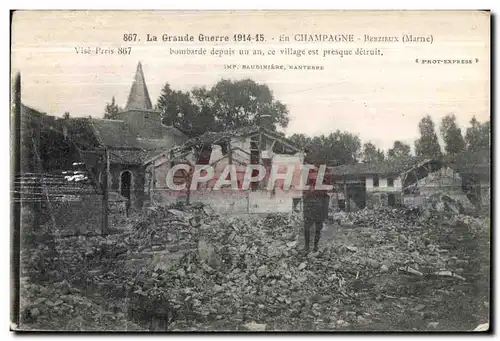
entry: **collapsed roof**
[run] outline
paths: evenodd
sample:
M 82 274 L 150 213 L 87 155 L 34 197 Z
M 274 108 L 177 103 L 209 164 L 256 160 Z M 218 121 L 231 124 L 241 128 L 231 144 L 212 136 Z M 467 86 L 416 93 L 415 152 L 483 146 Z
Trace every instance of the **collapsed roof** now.
M 283 146 L 286 150 L 294 153 L 302 151 L 302 148 L 295 143 L 278 133 L 259 126 L 247 126 L 240 128 L 218 132 L 208 132 L 196 137 L 191 138 L 184 142 L 176 145 L 170 149 L 146 161 L 147 164 L 159 157 L 169 155 L 177 155 L 175 156 L 185 155 L 195 149 L 199 150 L 217 144 L 222 144 L 230 142 L 232 138 L 245 137 L 252 137 L 262 134 L 276 141 Z

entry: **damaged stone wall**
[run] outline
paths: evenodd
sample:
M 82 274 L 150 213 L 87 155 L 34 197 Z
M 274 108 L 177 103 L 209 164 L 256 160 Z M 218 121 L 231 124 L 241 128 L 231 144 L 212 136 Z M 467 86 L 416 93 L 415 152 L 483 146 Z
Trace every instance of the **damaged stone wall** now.
M 395 207 L 403 205 L 403 197 L 401 192 L 395 191 L 391 193 L 385 192 L 373 192 L 367 193 L 366 202 L 366 207 L 370 209 L 376 209 L 384 207 L 394 206 Z M 393 201 L 392 203 L 389 196 L 393 196 Z
M 144 200 L 144 182 L 145 176 L 143 168 L 144 167 L 131 165 L 114 164 L 110 164 L 111 186 L 111 190 L 117 194 L 115 195 L 121 196 L 120 189 L 121 180 L 120 180 L 122 172 L 126 171 L 130 171 L 132 175 L 130 193 L 131 206 L 137 209 L 141 208 Z
M 204 190 L 192 191 L 190 194 L 190 201 L 192 202 L 201 203 L 209 205 L 218 213 L 226 213 L 239 214 L 248 213 L 249 200 L 248 191 L 242 192 L 229 189 L 228 190 L 214 191 L 208 191 Z
M 186 203 L 187 199 L 187 191 L 175 191 L 164 188 L 158 188 L 151 191 L 150 198 L 150 206 L 165 206 L 174 204 L 180 202 Z
M 438 191 L 445 192 L 449 195 L 463 195 L 462 186 L 462 179 L 459 174 L 454 172 L 451 168 L 443 168 L 438 171 L 431 173 L 426 177 L 418 181 L 417 186 L 421 195 L 430 195 Z
M 211 205 L 216 212 L 236 214 L 245 213 L 292 213 L 294 198 L 300 198 L 302 193 L 293 189 L 300 181 L 300 166 L 303 162 L 304 157 L 303 153 L 291 155 L 272 153 L 271 145 L 268 140 L 265 156 L 271 160 L 270 165 L 280 165 L 279 173 L 284 173 L 286 168 L 293 165 L 295 168 L 290 192 L 281 190 L 284 180 L 276 180 L 274 192 L 265 189 L 268 177 L 264 178 L 262 189 L 254 191 L 241 190 L 245 174 L 247 169 L 246 165 L 250 163 L 250 137 L 236 138 L 231 141 L 232 163 L 236 167 L 238 187 L 240 190 L 236 191 L 224 187 L 220 190 L 212 190 L 223 171 L 229 164 L 229 156 L 223 154 L 223 148 L 218 145 L 213 145 L 209 161 L 214 169 L 214 175 L 212 179 L 204 183 L 199 184 L 197 189 L 189 192 L 189 202 L 198 202 Z M 174 191 L 167 188 L 166 178 L 170 168 L 170 162 L 166 156 L 156 160 L 148 166 L 146 172 L 150 173 L 151 180 L 146 194 L 150 197 L 150 205 L 168 205 L 181 201 L 186 201 L 188 196 L 187 191 Z M 182 158 L 191 162 L 193 158 L 192 152 Z
M 474 207 L 463 190 L 462 187 L 462 179 L 459 174 L 455 172 L 451 168 L 445 167 L 435 172 L 431 173 L 426 177 L 418 181 L 416 184 L 414 193 L 405 196 L 405 205 L 413 207 L 419 207 L 423 205 L 428 197 L 439 193 L 440 194 L 445 195 L 458 202 L 467 210 L 473 210 Z
M 249 213 L 292 213 L 294 198 L 301 198 L 288 193 L 287 192 L 278 190 L 275 194 L 265 191 L 261 191 L 249 192 Z

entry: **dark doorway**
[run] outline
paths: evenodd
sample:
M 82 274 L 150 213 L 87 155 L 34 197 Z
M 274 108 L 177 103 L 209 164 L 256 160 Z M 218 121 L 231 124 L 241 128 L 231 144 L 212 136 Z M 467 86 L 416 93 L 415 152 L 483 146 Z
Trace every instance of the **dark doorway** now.
M 366 184 L 365 179 L 361 179 L 349 185 L 347 189 L 348 191 L 349 198 L 353 201 L 358 208 L 361 209 L 365 208 L 366 204 Z
M 388 194 L 388 204 L 390 207 L 394 207 L 395 205 L 395 195 L 393 194 Z
M 346 203 L 344 199 L 339 199 L 338 202 L 338 206 L 341 211 L 345 211 L 346 209 Z
M 124 171 L 121 175 L 121 186 L 120 191 L 121 195 L 129 200 L 130 200 L 131 190 L 131 180 L 132 176 L 130 171 Z
M 300 198 L 293 198 L 293 206 L 292 208 L 294 212 L 298 212 L 300 210 L 299 206 L 301 202 L 302 199 Z

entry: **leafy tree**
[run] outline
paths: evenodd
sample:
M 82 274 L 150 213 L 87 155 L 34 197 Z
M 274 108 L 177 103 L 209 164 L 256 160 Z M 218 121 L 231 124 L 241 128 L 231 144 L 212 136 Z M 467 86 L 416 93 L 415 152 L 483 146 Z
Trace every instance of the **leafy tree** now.
M 419 124 L 419 128 L 421 136 L 415 143 L 416 156 L 435 157 L 441 155 L 441 149 L 439 144 L 437 135 L 435 131 L 434 123 L 429 115 L 427 115 L 421 119 Z
M 379 163 L 384 161 L 385 157 L 384 152 L 380 149 L 376 148 L 376 147 L 372 142 L 368 142 L 363 145 L 363 149 L 362 154 L 363 162 L 368 163 Z
M 168 83 L 161 89 L 161 94 L 155 108 L 161 112 L 163 125 L 172 125 L 179 129 L 189 136 L 196 136 L 208 131 L 214 131 L 214 115 L 205 107 L 199 106 L 193 102 L 192 94 L 188 92 L 176 91 L 171 89 L 170 85 Z M 193 89 L 193 92 L 198 90 Z
M 404 143 L 398 140 L 394 142 L 393 147 L 388 150 L 388 158 L 391 159 L 398 159 L 408 157 L 410 156 L 411 149 L 410 145 Z
M 343 164 L 356 163 L 359 157 L 361 145 L 359 137 L 350 133 L 337 130 L 337 131 L 328 135 L 322 135 L 313 137 L 309 137 L 303 134 L 295 134 L 290 137 L 290 139 L 307 150 L 307 159 L 311 162 L 325 162 L 331 165 L 339 165 Z
M 290 136 L 289 139 L 298 145 L 303 148 L 309 148 L 312 140 L 311 138 L 304 134 L 294 134 Z
M 460 129 L 457 124 L 455 115 L 446 115 L 442 120 L 440 130 L 442 136 L 445 143 L 445 151 L 450 154 L 462 152 L 465 148 L 465 142 Z
M 188 92 L 176 91 L 172 90 L 169 84 L 165 85 L 158 100 L 156 108 L 161 112 L 164 120 L 172 124 L 188 135 L 195 136 L 208 131 L 221 131 L 257 124 L 258 115 L 270 115 L 272 120 L 272 126 L 267 128 L 275 130 L 277 126 L 285 128 L 289 121 L 289 112 L 285 105 L 274 99 L 272 92 L 267 85 L 257 83 L 249 79 L 234 81 L 222 79 L 210 89 L 204 88 L 194 88 Z
M 490 136 L 491 130 L 490 125 L 490 121 L 482 123 L 478 122 L 474 116 L 470 122 L 470 127 L 468 127 L 466 131 L 465 138 L 466 150 L 471 151 L 478 151 L 482 149 L 490 149 Z
M 115 102 L 115 98 L 113 95 L 111 103 L 107 103 L 105 108 L 104 117 L 106 119 L 114 119 L 115 115 L 121 111 L 122 111 L 122 107 L 121 109 Z
M 70 117 L 70 113 L 69 112 L 65 112 L 63 116 L 64 119 L 69 119 Z
M 279 126 L 286 128 L 289 122 L 289 112 L 285 105 L 280 102 L 275 100 L 271 91 L 267 85 L 257 83 L 250 79 L 246 79 L 238 81 L 225 80 L 223 79 L 216 84 L 209 92 L 209 96 L 211 100 L 212 111 L 216 119 L 217 125 L 221 130 L 234 128 L 257 123 L 256 119 L 260 114 L 270 115 L 272 119 L 274 127 Z

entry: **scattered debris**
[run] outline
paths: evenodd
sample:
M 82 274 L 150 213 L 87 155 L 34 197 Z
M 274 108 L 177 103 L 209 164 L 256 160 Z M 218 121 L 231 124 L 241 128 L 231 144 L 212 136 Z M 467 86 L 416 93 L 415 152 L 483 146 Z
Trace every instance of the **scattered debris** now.
M 465 281 L 466 279 L 463 277 L 453 272 L 448 270 L 449 271 L 442 271 L 434 272 L 433 274 L 437 276 L 443 276 L 455 278 Z
M 247 330 L 252 331 L 266 331 L 266 324 L 260 324 L 255 322 L 251 322 L 244 325 L 244 326 Z
M 384 265 L 381 266 L 380 271 L 383 272 L 388 272 L 389 270 L 388 266 L 384 264 Z
M 430 322 L 427 324 L 427 328 L 432 329 L 436 329 L 438 327 L 439 323 L 440 322 Z
M 416 270 L 409 266 L 404 266 L 406 267 L 400 267 L 399 270 L 402 271 L 406 272 L 410 274 L 419 276 L 423 276 L 423 273 L 417 270 Z

